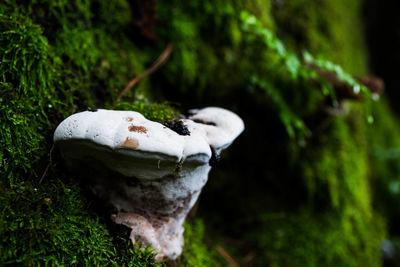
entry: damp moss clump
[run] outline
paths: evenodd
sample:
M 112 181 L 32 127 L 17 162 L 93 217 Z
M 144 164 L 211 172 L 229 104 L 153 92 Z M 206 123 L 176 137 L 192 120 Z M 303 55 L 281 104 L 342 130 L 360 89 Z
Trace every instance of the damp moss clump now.
M 180 113 L 168 103 L 148 103 L 141 101 L 135 101 L 132 103 L 125 101 L 116 105 L 116 109 L 126 110 L 130 110 L 135 111 L 141 113 L 145 117 L 150 120 L 155 121 L 162 123 L 167 120 L 171 120 L 178 117 Z
M 90 201 L 83 196 L 80 188 L 75 182 L 61 181 L 58 176 L 53 176 L 50 181 L 44 183 L 39 186 L 28 182 L 14 184 L 12 190 L 4 181 L 0 181 L 0 203 L 2 207 L 0 225 L 0 234 L 2 238 L 0 244 L 0 265 L 17 265 L 21 264 L 32 265 L 42 264 L 53 265 L 102 265 L 119 266 L 123 265 L 136 266 L 148 266 L 154 264 L 154 256 L 150 250 L 136 250 L 126 236 L 112 236 L 104 223 L 104 218 L 100 219 L 90 208 Z

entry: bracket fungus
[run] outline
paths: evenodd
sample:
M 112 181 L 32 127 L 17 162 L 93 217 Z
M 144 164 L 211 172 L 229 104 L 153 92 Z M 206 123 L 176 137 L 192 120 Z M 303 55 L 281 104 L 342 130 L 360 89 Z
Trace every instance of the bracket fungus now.
M 180 135 L 162 124 L 148 120 L 139 113 L 131 111 L 121 111 L 105 110 L 87 111 L 71 115 L 58 126 L 54 135 L 54 140 L 69 168 L 83 173 L 93 192 L 115 208 L 112 218 L 115 223 L 124 225 L 132 229 L 130 237 L 133 243 L 140 243 L 145 246 L 151 245 L 157 254 L 156 261 L 164 258 L 175 259 L 181 254 L 183 243 L 183 221 L 196 201 L 207 180 L 213 154 L 218 153 L 229 145 L 244 129 L 243 121 L 235 114 L 222 108 L 209 107 L 198 110 L 191 110 L 192 115 L 182 121 L 189 131 L 191 135 Z

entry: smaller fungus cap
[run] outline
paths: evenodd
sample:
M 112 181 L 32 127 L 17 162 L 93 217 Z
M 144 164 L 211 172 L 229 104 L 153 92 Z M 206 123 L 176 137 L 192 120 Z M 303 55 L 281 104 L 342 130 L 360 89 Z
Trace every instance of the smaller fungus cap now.
M 228 110 L 216 107 L 209 107 L 199 110 L 194 109 L 190 111 L 192 115 L 188 118 L 198 124 L 202 124 L 202 128 L 204 129 L 205 133 L 205 137 L 209 145 L 217 150 L 221 150 L 225 148 L 230 145 L 233 141 L 244 129 L 244 124 L 241 118 L 234 113 Z

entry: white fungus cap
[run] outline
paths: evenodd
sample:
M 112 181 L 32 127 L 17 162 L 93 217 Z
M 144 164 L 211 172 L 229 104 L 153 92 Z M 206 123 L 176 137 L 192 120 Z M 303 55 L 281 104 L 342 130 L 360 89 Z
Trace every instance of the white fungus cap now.
M 216 107 L 208 107 L 203 109 L 199 110 L 194 109 L 189 111 L 194 115 L 189 117 L 190 120 L 197 121 L 203 123 L 196 123 L 201 125 L 201 128 L 205 130 L 205 137 L 209 145 L 218 150 L 223 149 L 230 145 L 233 141 L 244 129 L 244 124 L 241 118 L 234 113 L 228 110 Z
M 57 128 L 54 134 L 54 143 L 63 143 L 68 151 L 68 143 L 78 143 L 89 146 L 95 151 L 107 149 L 113 153 L 127 157 L 155 159 L 176 162 L 191 160 L 202 162 L 207 162 L 212 155 L 210 145 L 218 151 L 228 146 L 244 129 L 243 121 L 235 114 L 222 108 L 210 107 L 204 109 L 191 111 L 196 114 L 183 121 L 191 133 L 187 136 L 181 135 L 159 123 L 148 120 L 138 112 L 130 111 L 99 110 L 95 111 L 87 111 L 74 114 L 63 121 Z M 205 123 L 194 122 L 193 120 L 200 121 Z M 69 151 L 70 155 L 75 151 Z M 80 153 L 78 149 L 75 153 Z M 120 170 L 116 171 L 125 172 Z

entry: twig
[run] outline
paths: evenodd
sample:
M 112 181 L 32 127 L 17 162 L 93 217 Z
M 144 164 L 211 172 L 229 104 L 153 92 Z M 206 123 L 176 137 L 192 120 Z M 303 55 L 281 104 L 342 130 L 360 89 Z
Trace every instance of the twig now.
M 229 264 L 232 267 L 238 267 L 239 265 L 227 251 L 220 246 L 216 245 L 215 248 L 220 254 Z
M 243 260 L 243 264 L 247 264 L 251 262 L 253 260 L 256 255 L 257 254 L 253 251 L 250 251 L 245 257 Z
M 112 108 L 113 109 L 114 109 L 124 95 L 136 84 L 142 79 L 147 76 L 149 75 L 158 69 L 165 63 L 172 51 L 172 43 L 169 43 L 165 49 L 162 53 L 157 59 L 152 66 L 136 77 L 130 81 L 124 89 L 119 95 L 115 103 Z
M 41 175 L 41 179 L 39 181 L 39 185 L 41 184 L 47 173 L 49 168 L 52 164 L 52 152 L 54 148 L 54 146 L 53 144 L 50 150 L 50 160 L 42 176 Z

